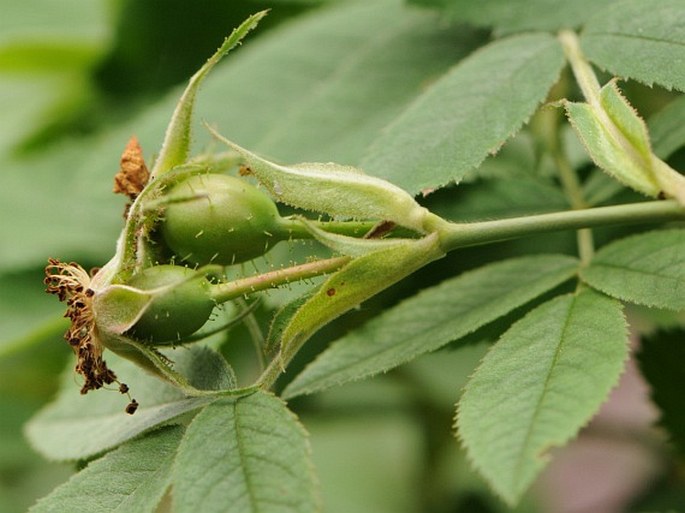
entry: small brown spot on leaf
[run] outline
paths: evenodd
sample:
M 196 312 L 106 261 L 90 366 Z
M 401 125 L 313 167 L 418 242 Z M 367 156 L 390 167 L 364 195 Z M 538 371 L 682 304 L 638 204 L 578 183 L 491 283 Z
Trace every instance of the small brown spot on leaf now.
M 239 170 L 238 171 L 240 176 L 248 176 L 253 174 L 253 173 L 252 169 L 248 166 L 243 164 L 239 166 Z
M 334 296 L 336 293 L 336 289 L 334 288 L 329 288 L 326 292 L 326 294 L 330 297 Z

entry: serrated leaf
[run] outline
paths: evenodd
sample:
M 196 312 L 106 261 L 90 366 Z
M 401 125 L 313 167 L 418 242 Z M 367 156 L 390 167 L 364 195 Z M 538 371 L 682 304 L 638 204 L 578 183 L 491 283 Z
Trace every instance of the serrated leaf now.
M 681 0 L 626 0 L 611 5 L 597 12 L 585 26 L 580 40 L 584 51 L 591 61 L 615 75 L 635 79 L 650 85 L 656 83 L 665 87 L 685 90 L 685 69 L 673 63 L 682 62 L 685 58 L 685 8 Z
M 524 304 L 572 277 L 576 271 L 578 263 L 576 259 L 560 255 L 545 255 L 525 257 L 488 265 L 453 278 L 424 291 L 382 314 L 365 325 L 337 341 L 290 383 L 284 392 L 284 398 L 311 393 L 388 370 L 419 355 L 436 349 L 473 331 Z
M 672 229 L 655 231 L 628 237 L 612 243 L 598 250 L 589 266 L 581 270 L 581 278 L 591 286 L 607 294 L 622 300 L 653 307 L 681 310 L 685 309 L 685 230 Z
M 515 504 L 548 460 L 547 451 L 552 447 L 563 445 L 592 417 L 618 380 L 628 353 L 628 341 L 626 325 L 619 302 L 588 289 L 575 294 L 563 295 L 540 306 L 512 326 L 489 352 L 468 383 L 459 405 L 457 423 L 458 432 L 475 467 L 488 481 L 495 491 L 510 504 Z
M 460 179 L 484 160 L 487 155 L 494 152 L 528 120 L 559 76 L 563 63 L 562 51 L 556 39 L 547 34 L 527 34 L 497 41 L 480 49 L 462 61 L 428 89 L 374 141 L 361 164 L 367 172 L 387 179 L 413 193 L 441 186 Z
M 120 380 L 129 386 L 132 397 L 141 404 L 134 416 L 123 413 L 128 399 L 117 392 L 95 391 L 84 396 L 79 394 L 79 387 L 70 366 L 65 374 L 59 395 L 55 401 L 41 410 L 26 426 L 26 434 L 32 446 L 45 457 L 54 460 L 71 460 L 91 457 L 110 449 L 162 423 L 210 403 L 211 397 L 185 397 L 179 390 L 143 371 L 131 362 L 107 353 L 106 358 L 109 366 L 117 373 Z M 175 368 L 187 376 L 190 382 L 208 389 L 227 388 L 234 384 L 224 371 L 227 364 L 218 362 L 213 365 L 207 363 L 222 357 L 206 348 L 194 347 L 190 350 L 183 348 L 166 354 L 175 362 Z M 210 373 L 210 369 L 219 370 L 215 376 Z M 196 356 L 201 366 L 197 365 Z
M 153 513 L 170 483 L 175 453 L 184 431 L 179 427 L 174 426 L 163 429 L 126 444 L 89 465 L 32 507 L 29 513 L 50 513 L 55 511 L 74 513 Z
M 445 16 L 451 20 L 465 22 L 487 27 L 495 27 L 497 34 L 535 30 L 555 31 L 564 28 L 572 28 L 580 25 L 591 16 L 598 9 L 617 0 L 574 0 L 570 2 L 555 0 L 527 0 L 523 2 L 513 2 L 509 0 L 481 0 L 477 2 L 470 0 L 411 0 L 413 3 L 441 8 Z
M 650 385 L 652 399 L 659 408 L 661 413 L 660 424 L 667 429 L 672 441 L 681 454 L 685 454 L 685 410 L 683 406 L 683 396 L 679 384 L 685 380 L 685 367 L 681 364 L 685 359 L 685 334 L 682 329 L 674 329 L 669 331 L 662 331 L 642 338 L 639 351 L 637 356 L 642 373 Z
M 281 400 L 265 392 L 260 392 L 235 400 L 220 400 L 207 407 L 193 420 L 179 449 L 174 472 L 174 512 L 179 513 L 194 513 L 200 511 L 204 513 L 304 513 L 320 511 L 318 492 L 313 472 L 307 435 L 302 426 Z
M 304 342 L 323 326 L 359 304 L 402 279 L 432 261 L 445 256 L 438 244 L 437 234 L 432 234 L 421 239 L 404 241 L 400 244 L 359 257 L 353 260 L 326 280 L 311 298 L 294 314 L 281 334 L 281 356 L 286 362 L 299 349 Z

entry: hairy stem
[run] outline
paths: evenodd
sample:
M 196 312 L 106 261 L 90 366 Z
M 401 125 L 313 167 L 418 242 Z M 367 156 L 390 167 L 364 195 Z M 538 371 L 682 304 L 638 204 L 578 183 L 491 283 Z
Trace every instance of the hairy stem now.
M 350 257 L 344 256 L 310 262 L 257 275 L 224 283 L 212 285 L 211 296 L 219 304 L 248 294 L 281 286 L 288 283 L 318 276 L 336 271 L 350 261 Z

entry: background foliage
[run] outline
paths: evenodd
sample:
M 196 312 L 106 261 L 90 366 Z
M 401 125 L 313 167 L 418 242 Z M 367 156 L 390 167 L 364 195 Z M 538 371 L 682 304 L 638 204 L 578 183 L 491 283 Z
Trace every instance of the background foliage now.
M 259 443 L 242 449 L 234 427 L 245 415 L 208 407 L 190 423 L 182 443 L 179 427 L 170 426 L 113 450 L 75 474 L 89 460 L 145 429 L 199 407 L 202 399 L 187 399 L 152 377 L 135 384 L 146 404 L 127 424 L 112 427 L 111 412 L 120 410 L 120 396 L 103 392 L 80 399 L 72 373 L 71 353 L 60 337 L 65 328 L 60 305 L 42 292 L 41 270 L 48 255 L 96 266 L 110 258 L 122 221 L 123 200 L 110 192 L 119 156 L 130 135 L 137 135 L 149 160 L 157 150 L 183 83 L 248 14 L 270 6 L 272 12 L 246 42 L 213 73 L 199 95 L 197 121 L 205 120 L 242 145 L 282 162 L 331 161 L 360 166 L 415 193 L 447 185 L 423 200 L 432 210 L 456 220 L 488 219 L 568 209 L 545 145 L 546 124 L 560 112 L 546 109 L 532 116 L 560 75 L 565 89 L 555 97 L 580 98 L 567 77 L 554 31 L 584 26 L 582 47 L 600 69 L 630 79 L 620 87 L 649 123 L 654 151 L 677 169 L 683 168 L 685 78 L 682 69 L 685 9 L 679 0 L 573 1 L 527 0 L 515 8 L 506 0 L 376 0 L 369 2 L 310 0 L 237 1 L 129 0 L 91 2 L 31 0 L 4 5 L 0 25 L 0 155 L 3 180 L 0 201 L 0 512 L 44 511 L 90 493 L 94 481 L 110 492 L 95 497 L 103 511 L 153 511 L 170 511 L 165 491 L 171 481 L 187 488 L 190 502 L 177 504 L 178 512 L 199 508 L 190 493 L 200 494 L 206 508 L 237 499 L 246 483 L 198 492 L 197 473 L 224 475 L 231 472 L 216 455 L 240 451 L 247 467 L 274 483 L 302 484 L 287 474 L 263 473 L 259 451 L 281 436 L 298 441 L 287 461 L 299 476 L 310 476 L 302 427 L 273 395 L 259 393 L 242 406 L 279 421 L 286 434 L 257 432 L 259 418 L 246 421 Z M 322 497 L 298 493 L 304 510 L 322 501 L 329 512 L 510 511 L 475 473 L 450 431 L 456 398 L 492 342 L 515 320 L 522 318 L 483 363 L 514 360 L 518 366 L 546 364 L 540 352 L 526 343 L 533 328 L 553 332 L 562 324 L 575 328 L 556 337 L 560 347 L 577 338 L 591 352 L 599 345 L 583 334 L 582 308 L 574 317 L 574 306 L 603 312 L 611 362 L 625 358 L 625 324 L 619 303 L 590 291 L 571 299 L 567 282 L 577 264 L 573 233 L 560 233 L 462 250 L 422 270 L 325 328 L 295 362 L 291 378 L 333 340 L 332 350 L 285 388 L 289 403 L 309 432 Z M 674 392 L 682 374 L 676 364 L 683 335 L 683 314 L 630 307 L 626 314 L 635 333 L 646 333 L 638 360 L 672 440 L 649 427 L 655 416 L 639 387 L 636 397 L 611 398 L 629 413 L 603 412 L 540 479 L 515 510 L 520 512 L 571 511 L 573 461 L 590 439 L 618 463 L 631 456 L 632 475 L 613 471 L 619 484 L 601 491 L 621 511 L 669 511 L 685 504 L 682 464 L 683 443 L 682 400 Z M 595 230 L 598 246 L 631 234 L 634 238 L 603 247 L 581 278 L 592 287 L 635 304 L 683 310 L 682 243 L 677 230 L 640 235 L 649 226 Z M 580 171 L 589 204 L 605 205 L 638 199 L 597 172 L 570 131 L 562 134 L 573 164 Z M 250 374 L 242 355 L 250 351 L 247 329 L 237 329 L 215 344 L 239 371 Z M 475 378 L 465 393 L 486 396 L 482 408 L 498 408 L 501 390 Z M 301 289 L 268 295 L 257 315 L 264 321 Z M 311 396 L 302 395 L 386 370 L 446 344 L 440 352 L 424 355 L 389 373 Z M 654 275 L 669 264 L 676 271 L 625 289 L 626 276 L 647 270 Z M 177 449 L 185 475 L 162 456 L 153 469 L 135 454 L 168 454 Z M 543 408 L 551 417 L 543 438 L 564 441 L 571 435 Z M 487 411 L 462 411 L 466 430 L 480 430 Z M 280 248 L 269 264 L 314 251 L 309 246 Z M 492 428 L 509 437 L 526 432 L 525 418 Z M 596 409 L 578 390 L 579 428 Z M 195 149 L 213 147 L 206 130 L 195 130 Z M 597 354 L 595 373 L 611 375 L 619 370 L 602 368 L 605 354 Z M 214 352 L 198 349 L 206 365 L 221 365 Z M 573 375 L 549 373 L 562 391 Z M 599 494 L 591 479 L 575 495 Z M 591 385 L 588 395 L 614 386 L 609 380 Z M 57 396 L 57 400 L 24 428 L 35 412 Z M 209 448 L 200 442 L 210 436 L 223 442 Z M 558 298 L 524 317 L 527 312 L 556 294 Z M 362 342 L 372 335 L 379 344 L 373 350 Z M 35 502 L 66 481 L 48 501 Z M 33 449 L 61 462 L 48 464 Z M 394 347 L 385 356 L 377 347 Z M 567 367 L 577 367 L 571 352 Z M 130 491 L 143 482 L 139 495 Z

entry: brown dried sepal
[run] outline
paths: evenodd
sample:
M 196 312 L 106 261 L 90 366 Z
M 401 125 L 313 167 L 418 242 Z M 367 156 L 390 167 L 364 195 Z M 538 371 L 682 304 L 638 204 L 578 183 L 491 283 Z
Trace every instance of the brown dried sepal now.
M 115 175 L 113 192 L 127 195 L 131 201 L 135 200 L 148 182 L 150 174 L 144 160 L 142 150 L 138 140 L 136 136 L 132 136 L 128 142 L 121 156 L 119 172 Z

